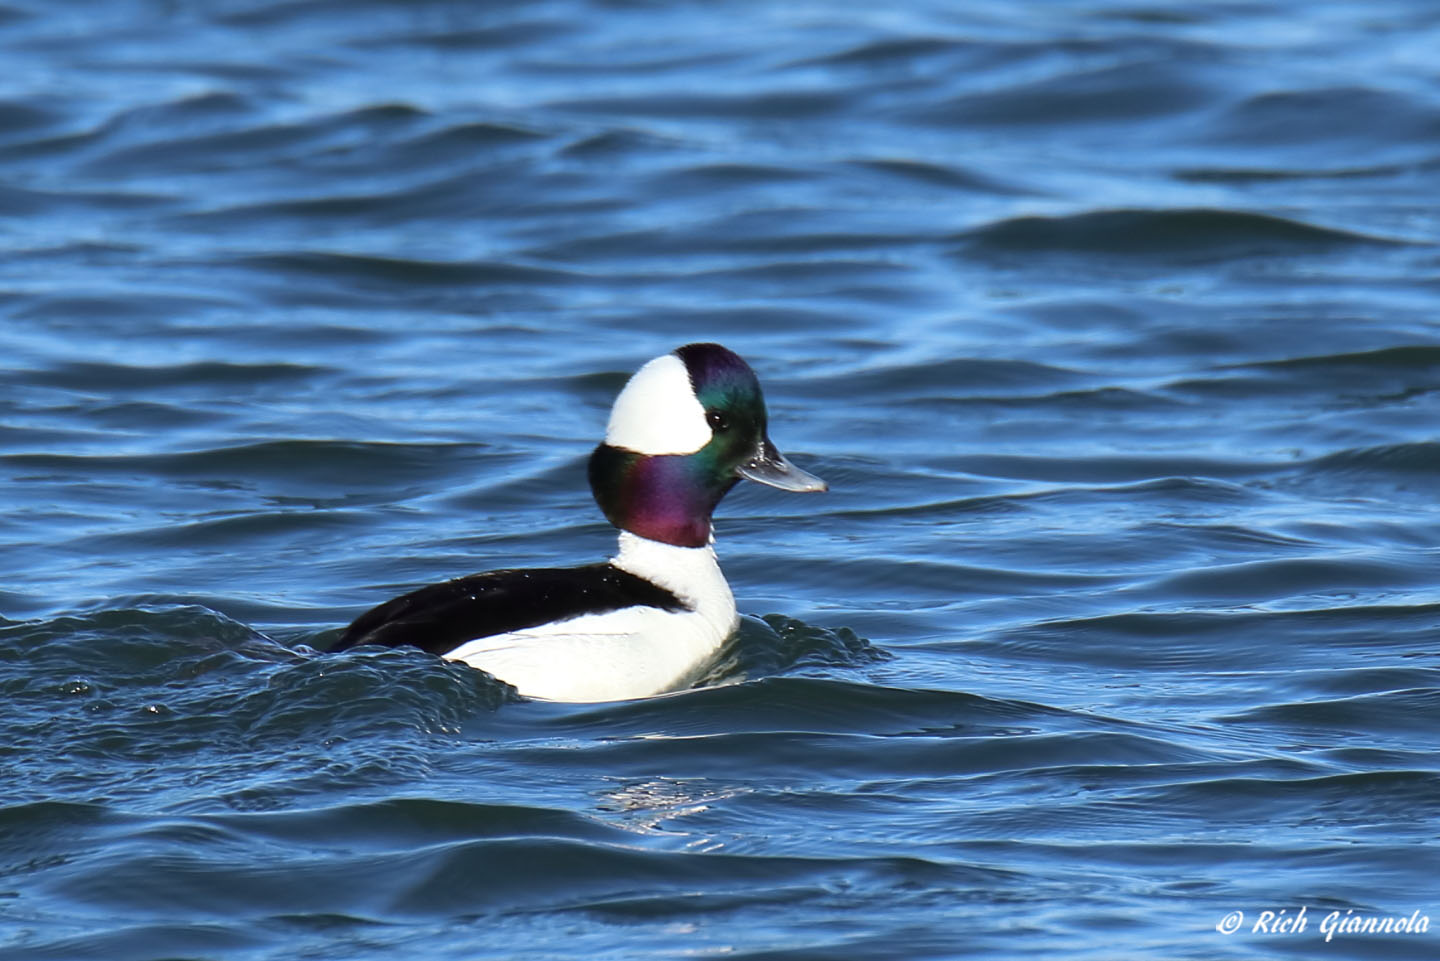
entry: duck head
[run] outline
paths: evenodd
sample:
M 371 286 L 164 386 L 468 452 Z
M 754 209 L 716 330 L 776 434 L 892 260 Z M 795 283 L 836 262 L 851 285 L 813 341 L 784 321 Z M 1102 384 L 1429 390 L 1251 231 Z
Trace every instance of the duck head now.
M 827 490 L 826 482 L 794 466 L 778 451 L 767 435 L 767 413 L 760 385 L 752 369 L 737 355 L 717 343 L 689 344 L 645 364 L 631 378 L 614 402 L 604 441 L 591 454 L 588 479 L 597 502 L 611 524 L 645 538 L 683 547 L 701 547 L 710 542 L 712 511 L 741 477 L 785 490 L 807 492 Z

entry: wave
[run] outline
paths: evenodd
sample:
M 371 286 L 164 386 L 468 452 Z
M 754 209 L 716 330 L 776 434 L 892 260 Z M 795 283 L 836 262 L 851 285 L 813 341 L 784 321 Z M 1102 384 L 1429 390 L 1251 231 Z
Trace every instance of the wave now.
M 1020 872 L 910 857 L 880 856 L 810 857 L 669 851 L 639 844 L 643 836 L 542 809 L 415 799 L 366 808 L 348 807 L 313 812 L 304 820 L 319 833 L 297 832 L 295 815 L 260 813 L 242 817 L 116 817 L 98 806 L 33 805 L 0 811 L 0 819 L 46 843 L 32 845 L 43 851 L 67 850 L 69 857 L 38 866 L 39 883 L 48 901 L 72 904 L 82 915 L 119 914 L 133 921 L 185 921 L 224 915 L 234 923 L 297 916 L 399 921 L 421 917 L 449 918 L 531 910 L 666 914 L 792 899 L 825 899 L 835 890 L 884 891 L 911 887 L 980 889 L 1023 884 Z M 304 848 L 308 856 L 269 863 L 247 852 L 273 842 Z M 424 812 L 443 816 L 446 820 L 405 831 Z M 107 851 L 94 851 L 97 841 L 107 841 Z
M 963 692 L 889 687 L 875 683 L 814 676 L 771 676 L 740 683 L 724 684 L 660 698 L 585 708 L 534 705 L 525 709 L 548 731 L 578 734 L 595 725 L 632 737 L 664 730 L 676 736 L 697 737 L 735 733 L 893 734 L 932 737 L 992 737 L 1040 730 L 1049 727 L 1084 727 L 1097 721 L 1037 703 L 986 697 Z
M 27 664 L 27 681 L 10 684 L 10 696 L 66 718 L 65 730 L 45 731 L 44 740 L 65 737 L 69 756 L 104 761 L 163 757 L 230 746 L 280 745 L 299 737 L 315 738 L 359 723 L 400 731 L 457 731 L 463 718 L 492 709 L 512 697 L 510 689 L 480 672 L 414 651 L 382 650 L 338 658 L 318 657 L 280 645 L 249 627 L 202 607 L 110 609 L 38 622 L 19 622 L 0 630 L 0 645 Z
M 1317 474 L 1350 475 L 1359 474 L 1435 476 L 1440 473 L 1440 441 L 1424 441 L 1411 443 L 1390 444 L 1344 450 L 1325 455 L 1307 465 L 1307 471 Z
M 1069 71 L 1031 83 L 1015 83 L 999 90 L 967 90 L 941 102 L 913 109 L 909 116 L 926 122 L 960 126 L 989 125 L 1011 129 L 1028 125 L 1042 125 L 1049 128 L 1119 123 L 1181 117 L 1214 103 L 1218 97 L 1216 82 L 1202 64 L 1183 62 L 1185 51 L 1182 45 L 1168 45 L 1141 55 L 1154 58 L 1092 70 Z
M 1206 127 L 1203 136 L 1207 143 L 1282 147 L 1289 155 L 1306 148 L 1323 151 L 1331 158 L 1341 157 L 1346 164 L 1355 164 L 1355 151 L 1341 147 L 1360 147 L 1366 155 L 1419 148 L 1432 158 L 1440 126 L 1432 106 L 1409 92 L 1359 86 L 1274 91 L 1248 97 L 1223 112 Z
M 1297 889 L 1328 905 L 1397 908 L 1434 885 L 1436 557 L 1440 340 L 1435 331 L 1436 17 L 1419 4 L 1283 10 L 1276 4 L 916 4 L 868 9 L 582 0 L 536 5 L 316 1 L 0 3 L 7 86 L 0 102 L 0 326 L 4 581 L 0 594 L 0 958 L 463 958 L 717 955 L 776 958 L 1189 956 L 1222 913 Z M 814 500 L 737 487 L 718 516 L 719 552 L 742 611 L 756 612 L 702 687 L 640 702 L 576 705 L 525 701 L 483 673 L 410 650 L 321 653 L 356 612 L 409 586 L 480 568 L 562 565 L 604 556 L 615 539 L 587 498 L 583 459 L 634 364 L 690 340 L 727 341 L 760 372 L 776 442 L 834 485 Z M 1419 941 L 1356 947 L 1403 954 Z
M 1429 682 L 1428 686 L 1410 689 L 1388 690 L 1342 698 L 1322 698 L 1300 702 L 1264 705 L 1225 718 L 1235 722 L 1273 726 L 1295 731 L 1312 730 L 1346 731 L 1365 730 L 1372 739 L 1395 733 L 1407 739 L 1415 729 L 1415 718 L 1431 716 L 1440 706 L 1440 671 L 1415 670 L 1405 680 L 1412 682 Z M 1370 774 L 1368 778 L 1380 780 L 1382 775 Z M 1432 801 L 1437 795 L 1430 793 Z
M 1008 255 L 1031 253 L 1088 256 L 1106 254 L 1197 262 L 1257 256 L 1294 256 L 1362 246 L 1401 246 L 1404 241 L 1345 230 L 1317 226 L 1295 219 L 1259 213 L 1219 209 L 1196 208 L 1143 210 L 1131 209 L 1095 211 L 1059 217 L 1026 216 L 1008 219 L 970 230 L 956 238 L 966 256 Z

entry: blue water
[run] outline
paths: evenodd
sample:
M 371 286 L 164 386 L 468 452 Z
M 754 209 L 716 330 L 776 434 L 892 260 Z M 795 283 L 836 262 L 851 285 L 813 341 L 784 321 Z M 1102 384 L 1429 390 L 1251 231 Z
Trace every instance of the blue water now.
M 773 959 L 1436 958 L 1440 932 L 1321 935 L 1324 915 L 1440 915 L 1440 66 L 1440 7 L 1424 0 L 975 2 L 813 3 L 451 2 L 7 0 L 0 8 L 0 557 L 0 960 L 707 958 Z M 491 567 L 592 563 L 614 544 L 585 487 L 584 461 L 628 372 L 681 343 L 713 338 L 748 357 L 765 385 L 778 446 L 833 485 L 822 497 L 737 488 L 717 516 L 718 550 L 747 621 L 704 689 L 607 706 L 522 702 L 481 673 L 408 650 L 318 655 L 359 612 L 412 586 Z M 1304 909 L 1306 932 L 1254 932 L 1260 912 Z

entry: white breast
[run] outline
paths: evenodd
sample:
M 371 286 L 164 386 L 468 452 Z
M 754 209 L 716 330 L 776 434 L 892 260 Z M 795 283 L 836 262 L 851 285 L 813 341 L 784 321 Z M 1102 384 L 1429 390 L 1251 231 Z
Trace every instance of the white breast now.
M 738 623 L 733 596 L 721 572 L 712 546 L 697 548 L 675 547 L 621 532 L 619 552 L 611 563 L 668 589 L 692 609 L 678 614 L 647 607 L 633 607 L 603 614 L 589 614 L 520 631 L 472 640 L 446 656 L 475 666 L 514 686 L 525 696 L 564 701 L 603 701 L 643 697 L 683 688 L 704 672 Z

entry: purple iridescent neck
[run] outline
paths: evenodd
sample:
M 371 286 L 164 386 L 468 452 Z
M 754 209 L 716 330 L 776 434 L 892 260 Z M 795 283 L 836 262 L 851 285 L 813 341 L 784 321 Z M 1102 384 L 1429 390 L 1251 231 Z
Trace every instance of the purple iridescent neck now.
M 648 539 L 683 547 L 702 547 L 710 542 L 712 513 L 719 501 L 739 479 L 733 475 L 717 475 L 708 457 L 693 455 L 644 455 L 601 444 L 590 457 L 589 472 L 592 492 L 608 520 L 617 527 Z

